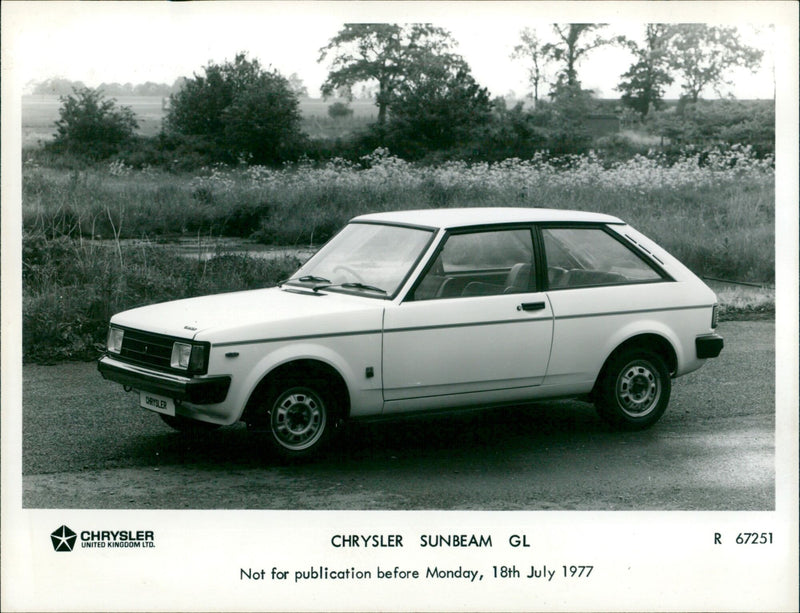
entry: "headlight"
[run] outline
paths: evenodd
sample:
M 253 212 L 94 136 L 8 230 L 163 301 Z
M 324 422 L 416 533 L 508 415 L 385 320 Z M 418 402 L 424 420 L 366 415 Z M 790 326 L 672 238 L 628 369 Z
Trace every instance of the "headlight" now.
M 181 342 L 175 342 L 173 345 L 170 364 L 172 368 L 199 372 L 205 370 L 206 352 L 206 348 L 202 345 L 197 345 Z
M 107 337 L 107 350 L 118 355 L 121 351 L 124 333 L 123 329 L 111 327 L 110 326 Z

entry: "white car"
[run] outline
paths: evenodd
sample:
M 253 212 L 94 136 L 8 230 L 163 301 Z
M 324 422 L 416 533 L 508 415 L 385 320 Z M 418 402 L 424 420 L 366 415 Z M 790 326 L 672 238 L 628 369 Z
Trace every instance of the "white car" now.
M 669 401 L 672 378 L 691 372 L 720 353 L 724 341 L 716 332 L 718 304 L 714 293 L 679 261 L 621 220 L 608 215 L 560 210 L 509 208 L 470 208 L 380 213 L 356 217 L 290 278 L 273 288 L 200 297 L 147 306 L 119 313 L 111 319 L 106 352 L 97 365 L 103 376 L 137 392 L 141 406 L 159 413 L 169 425 L 181 430 L 229 425 L 241 421 L 269 433 L 268 439 L 278 453 L 291 458 L 311 455 L 327 443 L 343 420 L 392 416 L 406 413 L 518 404 L 535 400 L 577 396 L 592 399 L 601 417 L 616 426 L 635 429 L 650 427 L 661 417 Z

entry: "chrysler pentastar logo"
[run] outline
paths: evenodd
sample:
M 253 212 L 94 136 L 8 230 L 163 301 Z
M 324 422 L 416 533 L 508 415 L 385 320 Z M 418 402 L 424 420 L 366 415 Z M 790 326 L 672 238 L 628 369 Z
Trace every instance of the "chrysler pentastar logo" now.
M 51 540 L 55 551 L 65 551 L 69 552 L 72 551 L 77 537 L 76 533 L 66 526 L 63 525 L 51 534 Z

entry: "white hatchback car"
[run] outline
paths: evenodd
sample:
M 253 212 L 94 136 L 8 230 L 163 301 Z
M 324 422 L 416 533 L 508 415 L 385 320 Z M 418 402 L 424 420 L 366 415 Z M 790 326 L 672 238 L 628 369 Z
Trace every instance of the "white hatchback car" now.
M 722 351 L 723 339 L 716 333 L 717 307 L 715 294 L 681 263 L 623 221 L 607 215 L 561 210 L 509 208 L 472 208 L 380 213 L 356 217 L 290 278 L 277 287 L 173 301 L 124 311 L 111 318 L 106 352 L 97 365 L 103 376 L 137 392 L 141 406 L 159 413 L 169 425 L 181 430 L 228 425 L 242 420 L 254 428 L 267 431 L 274 449 L 286 457 L 304 457 L 323 447 L 343 420 L 392 416 L 406 413 L 518 404 L 535 400 L 581 395 L 593 400 L 601 417 L 617 426 L 636 429 L 649 427 L 662 416 L 670 396 L 671 378 L 691 372 Z

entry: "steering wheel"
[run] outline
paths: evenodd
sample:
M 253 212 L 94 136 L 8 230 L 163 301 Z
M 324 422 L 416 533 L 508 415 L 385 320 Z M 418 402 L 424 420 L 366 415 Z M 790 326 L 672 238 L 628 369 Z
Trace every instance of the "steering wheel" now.
M 349 266 L 343 264 L 339 264 L 332 269 L 332 274 L 335 275 L 338 271 L 342 271 L 346 273 L 353 278 L 356 282 L 364 283 L 364 280 L 359 273 Z

